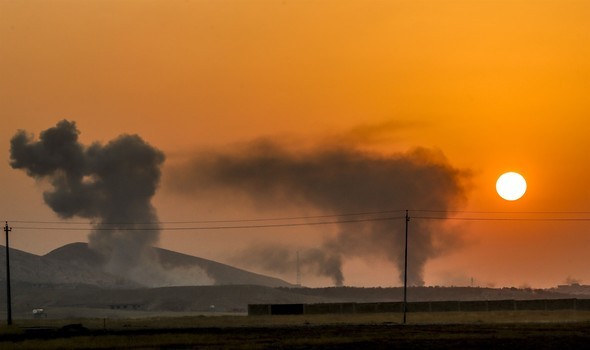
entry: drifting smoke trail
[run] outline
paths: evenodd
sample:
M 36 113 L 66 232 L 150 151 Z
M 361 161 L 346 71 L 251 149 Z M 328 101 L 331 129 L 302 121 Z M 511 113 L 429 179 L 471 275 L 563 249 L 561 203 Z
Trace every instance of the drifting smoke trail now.
M 321 248 L 313 248 L 305 249 L 296 254 L 291 247 L 267 245 L 262 245 L 249 248 L 241 254 L 236 260 L 258 266 L 268 271 L 273 271 L 279 273 L 291 273 L 297 264 L 301 267 L 301 273 L 330 277 L 335 285 L 339 286 L 343 285 L 344 277 L 341 270 L 342 260 L 340 254 Z
M 159 232 L 157 215 L 151 203 L 160 179 L 160 167 L 165 159 L 163 153 L 149 145 L 136 135 L 123 135 L 104 145 L 96 143 L 86 148 L 77 141 L 79 133 L 74 122 L 63 120 L 54 127 L 43 131 L 37 141 L 23 131 L 19 131 L 11 140 L 11 166 L 16 169 L 25 169 L 28 175 L 36 179 L 49 179 L 53 189 L 44 193 L 44 200 L 61 218 L 69 218 L 76 216 L 93 219 L 95 230 L 90 234 L 89 245 L 104 256 L 107 262 L 107 271 L 135 280 L 141 283 L 153 284 L 158 282 L 149 280 L 159 278 L 145 268 L 154 264 L 154 252 L 152 247 L 158 240 Z M 143 223 L 152 223 L 153 230 L 129 231 L 120 230 L 139 227 Z
M 469 175 L 452 167 L 440 153 L 424 149 L 385 156 L 361 151 L 353 146 L 323 146 L 307 151 L 293 151 L 281 146 L 276 142 L 265 140 L 255 142 L 235 152 L 201 154 L 173 173 L 173 184 L 186 193 L 207 195 L 207 191 L 221 191 L 229 189 L 244 193 L 260 205 L 278 206 L 284 204 L 311 205 L 327 214 L 354 213 L 395 208 L 435 208 L 439 210 L 451 210 L 465 199 L 465 181 Z M 337 286 L 343 283 L 341 264 L 344 257 L 357 257 L 369 259 L 384 257 L 397 265 L 401 275 L 403 271 L 404 222 L 395 221 L 375 221 L 349 225 L 339 224 L 337 236 L 324 242 L 321 248 L 302 252 L 301 267 L 320 275 L 329 276 Z M 427 223 L 416 220 L 412 224 L 412 242 L 410 246 L 408 280 L 410 285 L 423 285 L 423 269 L 427 260 L 438 255 L 454 242 L 441 242 L 441 227 L 439 223 Z M 287 269 L 293 269 L 295 256 L 281 247 L 256 247 L 242 255 L 259 266 L 279 272 Z M 456 239 L 446 235 L 445 239 Z

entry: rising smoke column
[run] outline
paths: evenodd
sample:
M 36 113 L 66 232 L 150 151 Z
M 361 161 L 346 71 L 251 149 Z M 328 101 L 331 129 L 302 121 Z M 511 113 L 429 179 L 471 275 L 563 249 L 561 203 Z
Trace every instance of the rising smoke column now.
M 465 200 L 465 181 L 469 176 L 466 172 L 453 168 L 439 152 L 423 149 L 388 155 L 367 152 L 350 145 L 324 145 L 308 150 L 291 150 L 271 140 L 255 141 L 235 152 L 207 152 L 194 157 L 187 165 L 176 170 L 171 178 L 175 186 L 187 193 L 206 195 L 208 191 L 223 191 L 229 189 L 245 194 L 259 205 L 277 206 L 299 204 L 303 206 L 310 205 L 327 214 L 357 213 L 395 209 L 434 209 L 446 212 Z M 339 224 L 337 236 L 324 242 L 322 247 L 301 252 L 300 260 L 302 268 L 331 278 L 337 286 L 343 283 L 341 266 L 343 258 L 357 257 L 369 259 L 382 256 L 394 263 L 403 278 L 404 254 L 404 220 L 373 221 L 353 224 Z M 442 233 L 440 224 L 419 220 L 412 221 L 408 279 L 410 285 L 423 285 L 423 269 L 427 260 L 438 255 L 445 244 L 440 244 Z M 282 272 L 295 266 L 295 253 L 283 247 L 270 247 L 258 246 L 246 251 L 243 257 L 264 268 Z
M 160 167 L 164 161 L 163 153 L 145 142 L 138 135 L 122 135 L 104 145 L 95 143 L 87 148 L 78 142 L 79 133 L 74 122 L 63 120 L 54 127 L 41 132 L 38 141 L 23 131 L 19 131 L 11 140 L 11 166 L 15 169 L 24 169 L 28 175 L 36 179 L 48 179 L 53 188 L 43 194 L 45 203 L 62 218 L 81 217 L 91 219 L 94 228 L 89 238 L 89 246 L 103 255 L 107 261 L 106 266 L 107 271 L 145 283 L 150 274 L 144 267 L 154 262 L 152 246 L 157 242 L 159 234 L 158 218 L 151 203 L 160 179 Z

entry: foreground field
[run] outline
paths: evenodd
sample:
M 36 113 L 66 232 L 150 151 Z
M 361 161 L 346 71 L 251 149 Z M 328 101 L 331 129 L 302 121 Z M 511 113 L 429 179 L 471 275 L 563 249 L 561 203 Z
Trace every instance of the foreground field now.
M 149 318 L 108 320 L 104 319 L 50 320 L 39 320 L 17 321 L 13 327 L 3 327 L 0 334 L 0 348 L 23 349 L 97 349 L 120 348 L 151 349 L 171 348 L 180 349 L 206 348 L 215 349 L 318 348 L 328 349 L 389 348 L 427 348 L 431 349 L 470 348 L 474 349 L 503 347 L 524 349 L 577 348 L 585 347 L 590 340 L 590 313 L 559 312 L 435 313 L 408 314 L 408 324 L 402 326 L 400 314 L 247 317 L 243 316 L 204 316 Z

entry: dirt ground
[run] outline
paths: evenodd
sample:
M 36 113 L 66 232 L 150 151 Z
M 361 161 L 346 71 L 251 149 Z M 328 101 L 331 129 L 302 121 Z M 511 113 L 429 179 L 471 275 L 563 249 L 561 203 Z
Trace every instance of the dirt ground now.
M 505 315 L 498 320 L 491 318 L 489 323 L 412 323 L 404 325 L 386 318 L 365 319 L 320 317 L 316 318 L 288 317 L 274 317 L 250 318 L 245 316 L 164 318 L 145 320 L 120 320 L 101 329 L 99 320 L 66 325 L 38 326 L 23 324 L 9 328 L 5 327 L 0 330 L 0 349 L 109 349 L 116 348 L 139 349 L 421 349 L 496 349 L 500 348 L 523 349 L 562 349 L 585 348 L 590 342 L 590 322 L 559 319 L 552 321 L 543 318 L 527 321 L 510 322 Z

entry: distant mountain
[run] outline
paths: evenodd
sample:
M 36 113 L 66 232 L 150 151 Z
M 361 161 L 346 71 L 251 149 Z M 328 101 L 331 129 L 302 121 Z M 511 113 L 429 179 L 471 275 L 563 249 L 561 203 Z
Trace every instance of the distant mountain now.
M 43 256 L 39 256 L 14 249 L 10 251 L 12 294 L 15 318 L 31 318 L 31 310 L 38 307 L 45 308 L 52 317 L 117 317 L 138 311 L 160 313 L 187 311 L 245 312 L 249 304 L 273 303 L 382 302 L 402 300 L 402 288 L 365 288 L 343 287 L 319 288 L 296 288 L 282 280 L 245 271 L 231 266 L 200 258 L 163 249 L 156 249 L 161 264 L 168 270 L 178 268 L 184 270 L 196 269 L 207 274 L 215 285 L 203 286 L 181 286 L 149 288 L 102 271 L 103 259 L 84 243 L 72 243 L 59 248 Z M 408 289 L 408 301 L 489 300 L 520 299 L 548 299 L 580 297 L 551 290 L 504 288 L 499 289 L 472 287 L 413 287 Z M 6 293 L 0 293 L 0 313 L 5 311 Z M 0 266 L 5 261 L 5 248 L 0 246 Z M 5 280 L 5 269 L 0 267 L 0 280 Z
M 84 284 L 100 286 L 133 287 L 138 287 L 139 285 L 130 281 L 127 281 L 111 274 L 105 273 L 101 269 L 91 265 L 73 263 L 69 261 L 49 258 L 32 254 L 19 250 L 10 248 L 10 257 L 11 280 L 17 282 L 24 282 L 41 285 L 46 284 Z M 0 246 L 0 260 L 3 264 L 6 255 L 4 246 Z M 0 279 L 5 280 L 6 276 L 5 268 L 0 268 Z
M 15 250 L 14 257 L 11 253 L 11 261 L 16 266 L 28 266 L 23 270 L 14 274 L 13 279 L 29 282 L 52 283 L 76 283 L 102 286 L 123 287 L 133 286 L 134 283 L 102 271 L 103 261 L 101 256 L 89 248 L 87 243 L 72 243 L 56 249 L 43 256 L 39 256 Z M 294 285 L 280 279 L 254 273 L 210 260 L 184 254 L 160 248 L 155 248 L 161 264 L 166 270 L 179 269 L 188 270 L 193 269 L 205 272 L 214 285 L 257 285 L 271 287 L 289 287 Z
M 295 286 L 283 280 L 276 278 L 254 273 L 214 261 L 205 259 L 176 252 L 160 248 L 157 251 L 160 261 L 165 268 L 171 268 L 197 266 L 204 270 L 208 276 L 215 280 L 215 285 L 255 285 L 271 287 L 292 287 Z

